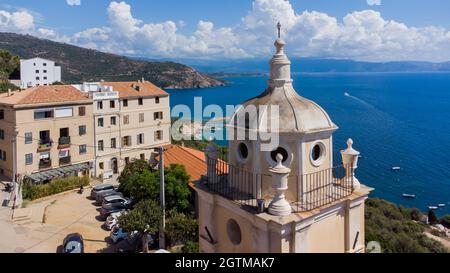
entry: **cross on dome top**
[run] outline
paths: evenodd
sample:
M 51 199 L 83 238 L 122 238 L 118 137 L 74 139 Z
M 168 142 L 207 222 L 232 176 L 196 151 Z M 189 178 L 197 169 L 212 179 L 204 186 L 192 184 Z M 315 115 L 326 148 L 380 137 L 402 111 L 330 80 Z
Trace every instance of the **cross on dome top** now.
M 280 22 L 279 21 L 277 25 L 278 33 L 278 39 L 281 39 L 281 28 L 282 26 Z

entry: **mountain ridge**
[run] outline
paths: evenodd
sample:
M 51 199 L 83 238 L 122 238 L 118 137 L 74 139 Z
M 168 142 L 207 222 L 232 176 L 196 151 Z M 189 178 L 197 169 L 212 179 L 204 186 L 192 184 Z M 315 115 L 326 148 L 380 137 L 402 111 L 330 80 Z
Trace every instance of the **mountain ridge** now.
M 162 62 L 153 62 L 138 60 L 123 56 L 80 47 L 65 43 L 61 43 L 45 39 L 41 39 L 30 35 L 25 35 L 13 33 L 0 32 L 0 49 L 4 49 L 18 56 L 22 59 L 27 59 L 35 57 L 39 57 L 52 60 L 62 67 L 62 81 L 69 83 L 77 83 L 89 81 L 132 81 L 143 78 L 150 81 L 159 87 L 169 89 L 202 88 L 224 85 L 224 82 L 213 78 L 207 74 L 201 73 L 191 67 L 178 63 L 168 61 Z

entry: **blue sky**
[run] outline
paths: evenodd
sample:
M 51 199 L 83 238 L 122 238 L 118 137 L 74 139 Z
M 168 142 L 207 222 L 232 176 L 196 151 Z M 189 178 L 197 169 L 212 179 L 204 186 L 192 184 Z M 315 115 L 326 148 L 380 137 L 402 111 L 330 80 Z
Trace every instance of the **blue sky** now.
M 0 0 L 0 31 L 27 33 L 38 36 L 120 54 L 139 55 L 150 57 L 239 58 L 261 56 L 271 51 L 275 21 L 281 20 L 285 27 L 285 39 L 294 45 L 288 52 L 297 56 L 343 58 L 374 61 L 405 60 L 420 60 L 441 61 L 450 60 L 450 41 L 450 16 L 450 0 L 288 0 L 232 0 L 222 1 L 200 0 L 127 0 L 123 2 L 103 0 Z M 69 6 L 68 2 L 81 3 Z M 380 4 L 369 5 L 369 1 Z

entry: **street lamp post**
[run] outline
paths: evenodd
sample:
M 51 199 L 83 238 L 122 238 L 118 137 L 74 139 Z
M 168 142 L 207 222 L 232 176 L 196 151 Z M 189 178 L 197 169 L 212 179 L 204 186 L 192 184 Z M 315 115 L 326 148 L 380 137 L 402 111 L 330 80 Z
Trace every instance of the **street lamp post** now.
M 165 249 L 165 196 L 164 175 L 164 147 L 160 147 L 159 151 L 160 153 L 159 170 L 160 168 L 160 203 L 162 211 L 162 218 L 159 235 L 159 248 L 161 249 Z

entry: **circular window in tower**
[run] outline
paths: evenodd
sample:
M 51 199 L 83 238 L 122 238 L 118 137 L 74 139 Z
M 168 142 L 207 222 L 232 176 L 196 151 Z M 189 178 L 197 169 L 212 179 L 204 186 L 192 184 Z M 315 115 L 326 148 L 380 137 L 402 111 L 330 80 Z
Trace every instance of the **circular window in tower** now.
M 325 152 L 325 145 L 321 142 L 319 142 L 314 145 L 313 146 L 311 150 L 311 161 L 314 166 L 320 166 L 323 162 L 325 158 L 326 153 Z
M 243 163 L 244 162 L 248 159 L 249 155 L 249 150 L 247 144 L 244 143 L 240 143 L 237 148 L 237 150 L 238 160 Z
M 240 244 L 242 239 L 241 230 L 239 225 L 234 219 L 230 219 L 227 223 L 227 234 L 229 239 L 234 245 L 238 245 Z
M 284 163 L 288 160 L 289 156 L 289 154 L 286 149 L 282 148 L 283 147 L 278 147 L 278 148 L 274 150 L 270 153 L 271 159 L 275 162 L 277 162 L 277 155 L 280 154 L 284 157 L 283 158 L 282 162 Z

